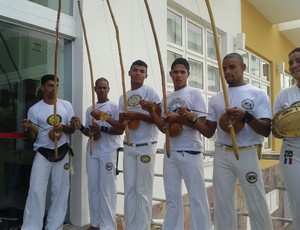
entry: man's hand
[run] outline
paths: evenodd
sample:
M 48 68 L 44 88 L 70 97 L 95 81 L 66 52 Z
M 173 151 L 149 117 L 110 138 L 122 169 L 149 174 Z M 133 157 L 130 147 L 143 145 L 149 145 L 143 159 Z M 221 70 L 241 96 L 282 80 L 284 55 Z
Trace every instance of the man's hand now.
M 33 132 L 35 134 L 37 134 L 39 130 L 38 126 L 34 125 L 29 119 L 23 119 L 22 122 L 23 126 L 25 129 L 25 131 L 29 130 Z
M 81 121 L 79 117 L 75 116 L 74 115 L 71 119 L 71 124 L 75 126 L 76 129 L 80 129 L 82 124 L 81 125 Z

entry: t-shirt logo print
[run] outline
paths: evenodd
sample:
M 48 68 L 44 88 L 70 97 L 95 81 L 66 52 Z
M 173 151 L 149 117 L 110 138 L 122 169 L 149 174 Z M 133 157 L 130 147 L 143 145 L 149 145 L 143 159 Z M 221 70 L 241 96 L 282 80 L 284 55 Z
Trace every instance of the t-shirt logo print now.
M 128 98 L 128 106 L 133 107 L 138 107 L 139 105 L 139 103 L 142 98 L 140 95 L 136 94 L 131 96 Z
M 187 107 L 185 101 L 183 99 L 179 98 L 176 98 L 174 99 L 170 102 L 168 107 L 169 111 L 174 112 L 178 112 L 178 108 L 181 107 L 187 108 L 185 107 Z
M 47 123 L 52 126 L 56 125 L 55 124 L 54 114 L 50 115 L 47 119 Z M 60 115 L 58 114 L 56 114 L 56 122 L 59 123 L 63 120 L 62 119 Z
M 252 110 L 254 107 L 254 101 L 251 99 L 244 99 L 241 103 L 242 107 L 246 110 Z

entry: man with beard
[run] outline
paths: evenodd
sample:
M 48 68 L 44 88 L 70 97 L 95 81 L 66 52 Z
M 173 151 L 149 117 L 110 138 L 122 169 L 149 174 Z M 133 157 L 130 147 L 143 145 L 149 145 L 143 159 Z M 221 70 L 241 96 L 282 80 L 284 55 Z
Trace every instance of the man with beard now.
M 69 157 L 67 153 L 69 150 L 70 136 L 75 130 L 75 126 L 71 123 L 71 119 L 74 113 L 71 103 L 65 100 L 59 99 L 55 100 L 56 90 L 54 75 L 48 74 L 41 77 L 41 89 L 43 93 L 43 99 L 35 104 L 29 109 L 27 119 L 23 119 L 23 124 L 27 137 L 34 141 L 33 149 L 36 153 L 32 167 L 30 179 L 30 186 L 24 212 L 24 218 L 22 230 L 39 230 L 43 229 L 43 220 L 45 212 L 45 208 L 47 189 L 49 178 L 51 178 L 51 191 L 50 204 L 47 216 L 45 229 L 62 229 L 67 209 L 69 190 Z M 57 156 L 55 155 L 53 135 L 57 136 Z M 54 110 L 53 108 L 55 102 L 57 107 L 56 119 L 53 114 Z

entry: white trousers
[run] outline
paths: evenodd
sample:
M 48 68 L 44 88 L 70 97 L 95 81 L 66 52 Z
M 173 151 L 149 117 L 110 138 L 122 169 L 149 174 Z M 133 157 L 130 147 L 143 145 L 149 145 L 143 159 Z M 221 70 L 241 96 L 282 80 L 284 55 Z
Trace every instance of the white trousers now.
M 91 226 L 100 228 L 102 230 L 117 230 L 116 221 L 116 203 L 117 197 L 116 174 L 116 166 L 117 150 L 103 154 L 99 157 L 93 157 L 87 156 L 86 167 L 87 167 L 88 183 L 89 204 L 90 216 L 90 222 Z M 91 153 L 87 153 L 88 155 Z
M 49 178 L 51 179 L 50 200 L 50 205 L 48 211 L 45 230 L 62 230 L 67 209 L 69 190 L 69 169 L 64 169 L 64 165 L 69 162 L 69 157 L 67 153 L 64 159 L 58 162 L 49 162 L 47 159 L 37 152 L 32 167 L 30 179 L 30 186 L 24 212 L 24 219 L 22 227 L 22 230 L 41 230 L 43 227 L 43 220 L 45 212 L 45 208 L 47 189 Z
M 226 151 L 221 147 L 216 147 L 214 156 L 213 169 L 213 182 L 214 204 L 214 211 L 215 217 L 214 230 L 232 230 L 237 229 L 237 222 L 236 203 L 235 198 L 237 178 L 243 191 L 247 205 L 250 221 L 251 229 L 256 230 L 271 230 L 273 229 L 269 211 L 265 197 L 265 193 L 260 166 L 258 160 L 256 147 L 250 148 L 251 149 L 240 150 L 240 155 L 239 160 L 236 160 L 232 151 Z
M 184 212 L 182 200 L 182 179 L 183 179 L 187 189 L 189 197 L 191 224 L 191 230 L 211 230 L 212 228 L 211 218 L 209 210 L 207 195 L 204 179 L 203 170 L 203 157 L 202 153 L 194 155 L 186 152 L 181 152 L 171 151 L 169 159 L 166 155 L 164 157 L 163 174 L 166 199 L 166 214 L 163 225 L 163 230 L 184 230 Z
M 156 150 L 156 143 L 148 146 L 143 146 L 137 147 L 124 145 L 123 171 L 124 169 L 124 214 L 125 220 L 126 230 L 149 230 L 151 226 L 152 208 L 153 185 L 154 175 L 154 170 Z
M 292 216 L 293 223 L 294 227 L 293 230 L 300 230 L 300 193 L 299 195 L 300 187 L 299 179 L 300 171 L 300 149 L 284 144 L 281 149 L 280 162 L 281 170 L 289 200 L 289 204 Z

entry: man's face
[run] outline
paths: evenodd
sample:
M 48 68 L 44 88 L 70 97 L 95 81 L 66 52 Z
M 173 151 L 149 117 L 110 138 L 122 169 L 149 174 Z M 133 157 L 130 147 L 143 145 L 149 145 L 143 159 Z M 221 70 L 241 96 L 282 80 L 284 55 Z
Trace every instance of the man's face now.
M 228 83 L 229 87 L 233 87 L 242 85 L 244 84 L 243 77 L 243 72 L 245 71 L 246 67 L 246 65 L 240 62 L 241 61 L 237 58 L 227 58 L 223 60 L 223 70 L 226 82 Z
M 143 84 L 144 81 L 147 77 L 147 68 L 144 66 L 133 65 L 131 69 L 128 73 L 128 74 L 131 78 L 131 82 L 137 84 Z
M 98 98 L 98 100 L 103 99 L 107 99 L 109 91 L 109 86 L 107 82 L 105 81 L 97 81 L 97 82 L 94 88 Z
M 290 73 L 295 80 L 296 80 L 299 86 L 300 82 L 300 52 L 295 52 L 291 54 L 289 58 L 289 69 Z
M 185 87 L 187 84 L 187 80 L 189 76 L 189 73 L 186 68 L 183 64 L 176 64 L 172 70 L 170 71 L 170 75 L 172 79 L 175 91 Z
M 41 91 L 42 89 L 45 98 L 52 99 L 54 98 L 56 94 L 55 89 L 56 89 L 55 84 L 56 83 L 52 80 L 48 80 L 45 84 L 41 86 Z M 57 91 L 58 89 L 58 83 L 57 85 Z

